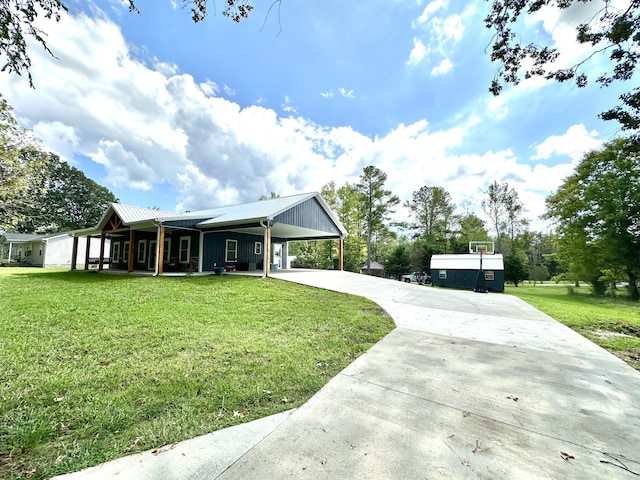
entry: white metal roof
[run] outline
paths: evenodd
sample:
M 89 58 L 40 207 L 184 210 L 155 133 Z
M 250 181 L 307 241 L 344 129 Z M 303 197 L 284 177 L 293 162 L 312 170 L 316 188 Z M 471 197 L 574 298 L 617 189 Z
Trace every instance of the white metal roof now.
M 448 269 L 455 270 L 480 270 L 480 254 L 450 254 L 448 255 L 433 255 L 431 258 L 431 270 L 444 270 Z M 503 254 L 486 254 L 482 256 L 482 266 L 483 270 L 504 270 Z
M 170 212 L 149 208 L 145 208 L 125 205 L 114 203 L 111 206 L 125 225 L 152 220 L 176 216 L 176 212 Z

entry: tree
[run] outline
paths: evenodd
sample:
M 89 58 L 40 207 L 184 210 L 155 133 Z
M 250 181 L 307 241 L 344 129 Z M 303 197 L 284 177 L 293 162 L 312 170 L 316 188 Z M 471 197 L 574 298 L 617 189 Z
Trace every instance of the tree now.
M 400 199 L 388 190 L 384 189 L 384 185 L 387 179 L 387 175 L 375 166 L 368 166 L 363 169 L 359 183 L 355 185 L 355 189 L 361 195 L 361 207 L 364 221 L 366 225 L 367 251 L 367 259 L 366 263 L 368 271 L 370 269 L 371 259 L 371 241 L 376 232 L 380 232 L 384 227 L 385 220 L 388 220 L 388 215 L 393 212 L 392 208 L 396 205 L 400 203 Z
M 446 238 L 447 230 L 449 222 L 455 208 L 450 195 L 444 188 L 437 186 L 423 186 L 418 190 L 413 192 L 412 201 L 405 201 L 405 206 L 410 210 L 416 222 L 414 226 L 428 241 L 435 242 L 439 239 Z
M 30 72 L 31 62 L 27 49 L 27 41 L 30 37 L 48 53 L 54 55 L 47 45 L 45 38 L 47 34 L 35 26 L 36 20 L 41 17 L 58 22 L 62 14 L 68 10 L 66 3 L 60 0 L 0 0 L 0 57 L 5 57 L 5 63 L 1 70 L 20 75 L 26 72 L 31 87 L 35 86 Z M 253 7 L 248 0 L 225 0 L 222 14 L 235 22 L 248 17 Z M 182 0 L 183 6 L 189 9 L 192 20 L 196 23 L 205 19 L 208 13 L 207 0 Z M 130 11 L 139 13 L 134 0 L 125 0 Z M 281 0 L 274 0 L 273 5 L 279 4 Z
M 519 199 L 517 191 L 509 186 L 506 182 L 500 184 L 496 181 L 493 181 L 485 192 L 485 197 L 482 202 L 482 207 L 485 213 L 488 217 L 495 233 L 496 251 L 500 252 L 504 252 L 504 247 L 503 240 L 507 234 L 512 243 L 515 235 L 527 222 L 522 216 L 525 210 Z
M 512 29 L 522 17 L 533 14 L 546 7 L 565 10 L 573 7 L 575 12 L 578 5 L 589 3 L 583 0 L 492 0 L 490 12 L 485 19 L 485 26 L 493 32 L 490 58 L 501 65 L 490 87 L 490 91 L 495 95 L 500 94 L 504 84 L 517 85 L 521 80 L 535 76 L 560 82 L 574 81 L 579 88 L 587 85 L 588 77 L 582 68 L 598 53 L 607 53 L 613 65 L 610 71 L 596 78 L 596 82 L 603 86 L 607 86 L 616 81 L 628 81 L 634 76 L 640 57 L 638 53 L 640 46 L 640 1 L 631 0 L 625 8 L 619 9 L 606 0 L 595 15 L 591 12 L 586 13 L 587 17 L 576 28 L 576 40 L 578 44 L 591 46 L 590 54 L 570 67 L 552 69 L 552 65 L 559 55 L 559 51 L 546 45 L 522 45 L 520 36 Z M 640 127 L 640 87 L 636 87 L 620 96 L 620 104 L 598 115 L 605 120 L 617 120 L 625 130 L 637 133 Z
M 451 243 L 452 253 L 468 253 L 469 242 L 474 241 L 480 241 L 488 238 L 488 234 L 483 220 L 473 213 L 466 213 L 458 218 L 457 226 L 457 230 L 452 233 Z
M 518 285 L 522 280 L 526 279 L 528 274 L 526 266 L 526 258 L 521 254 L 515 250 L 511 250 L 509 254 L 504 259 L 504 269 L 505 281 L 514 283 L 515 287 L 518 287 Z
M 546 217 L 556 221 L 561 239 L 560 246 L 563 256 L 571 271 L 591 283 L 595 293 L 600 293 L 603 288 L 601 284 L 604 270 L 623 270 L 628 277 L 631 299 L 640 300 L 637 283 L 640 272 L 640 140 L 618 139 L 605 144 L 601 149 L 587 153 L 569 177 L 563 183 L 556 192 L 546 199 Z
M 398 279 L 404 274 L 411 270 L 411 258 L 410 253 L 407 247 L 403 242 L 393 249 L 388 259 L 384 264 L 386 274 L 395 278 Z
M 5 101 L 0 98 L 0 228 L 11 232 L 30 233 L 44 233 L 82 228 L 97 224 L 108 204 L 118 201 L 109 190 L 86 177 L 81 171 L 63 161 L 56 155 L 42 150 L 29 131 L 20 128 Z

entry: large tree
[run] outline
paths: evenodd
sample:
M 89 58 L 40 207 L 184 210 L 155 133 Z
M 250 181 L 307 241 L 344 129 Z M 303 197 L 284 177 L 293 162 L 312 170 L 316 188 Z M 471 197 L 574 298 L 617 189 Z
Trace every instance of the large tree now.
M 640 273 L 640 142 L 627 139 L 617 139 L 606 144 L 602 149 L 586 154 L 571 176 L 567 178 L 555 193 L 547 198 L 547 216 L 557 222 L 564 257 L 574 273 L 586 275 L 590 278 L 577 278 L 590 281 L 597 292 L 603 270 L 622 270 L 628 275 L 631 298 L 640 299 L 637 286 L 637 280 Z
M 415 220 L 414 227 L 430 242 L 435 243 L 440 240 L 445 240 L 450 229 L 450 225 L 455 206 L 448 191 L 439 186 L 423 186 L 418 190 L 413 192 L 412 199 L 405 202 L 405 206 L 410 210 Z
M 508 183 L 500 183 L 493 181 L 485 192 L 485 197 L 482 202 L 482 207 L 489 220 L 495 234 L 496 251 L 504 254 L 504 239 L 507 235 L 512 244 L 516 234 L 528 223 L 523 216 L 525 211 L 524 205 L 520 202 L 518 193 L 515 189 L 510 187 Z
M 500 65 L 489 90 L 497 96 L 505 84 L 518 84 L 522 79 L 537 76 L 560 82 L 573 81 L 579 87 L 587 86 L 588 79 L 586 65 L 596 54 L 607 53 L 612 65 L 609 71 L 597 77 L 595 81 L 603 86 L 607 86 L 616 81 L 628 81 L 634 77 L 640 58 L 640 0 L 631 0 L 620 8 L 608 0 L 600 3 L 583 0 L 492 0 L 490 13 L 485 19 L 485 26 L 493 32 L 491 59 Z M 576 27 L 576 43 L 590 46 L 589 53 L 572 65 L 564 67 L 554 67 L 554 62 L 562 52 L 549 45 L 523 44 L 517 29 L 522 26 L 521 19 L 539 12 L 545 8 L 571 9 L 571 17 L 581 16 L 580 22 Z M 623 129 L 639 134 L 640 125 L 640 89 L 635 81 L 635 87 L 620 96 L 620 104 L 600 114 L 602 119 L 619 121 Z
M 85 176 L 81 171 L 61 160 L 57 155 L 43 151 L 29 131 L 18 127 L 10 108 L 0 96 L 0 229 L 19 233 L 43 233 L 76 229 L 94 225 L 100 218 L 109 203 L 118 201 L 111 192 Z
M 367 251 L 367 269 L 370 269 L 372 248 L 371 247 L 371 241 L 374 236 L 385 228 L 385 221 L 389 219 L 389 215 L 394 212 L 393 207 L 400 203 L 400 199 L 390 191 L 384 188 L 387 178 L 386 173 L 371 165 L 364 168 L 358 183 L 354 188 L 360 193 L 361 208 L 363 219 L 366 225 Z

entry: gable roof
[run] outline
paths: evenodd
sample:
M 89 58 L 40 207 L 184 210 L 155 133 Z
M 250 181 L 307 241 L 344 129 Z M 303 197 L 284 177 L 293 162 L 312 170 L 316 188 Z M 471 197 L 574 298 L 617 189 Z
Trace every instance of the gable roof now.
M 335 226 L 336 231 L 343 236 L 347 235 L 347 231 L 319 193 L 315 192 L 257 201 L 253 202 L 179 214 L 171 212 L 112 203 L 95 227 L 74 231 L 74 235 L 91 235 L 98 234 L 103 231 L 114 214 L 118 216 L 123 225 L 129 227 L 151 227 L 163 224 L 169 226 L 176 225 L 178 221 L 184 227 L 210 229 L 218 227 L 230 228 L 244 226 L 251 223 L 258 224 L 263 221 L 271 221 L 276 217 L 312 199 L 316 200 L 320 208 Z M 306 228 L 297 230 L 297 237 L 303 237 L 306 233 L 313 235 L 312 229 Z
M 431 270 L 440 269 L 463 270 L 479 270 L 480 266 L 480 254 L 448 254 L 444 255 L 432 255 L 430 266 Z M 482 264 L 483 270 L 504 270 L 503 258 L 502 254 L 484 254 L 482 257 Z

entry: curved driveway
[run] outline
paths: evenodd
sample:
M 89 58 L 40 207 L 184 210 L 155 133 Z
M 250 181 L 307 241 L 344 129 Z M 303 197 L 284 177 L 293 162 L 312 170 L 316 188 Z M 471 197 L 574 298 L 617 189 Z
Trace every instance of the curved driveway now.
M 633 479 L 640 473 L 640 373 L 566 327 L 514 297 L 502 294 L 480 294 L 408 284 L 344 272 L 291 270 L 272 273 L 274 278 L 367 297 L 382 306 L 393 318 L 398 327 L 350 365 L 299 409 L 220 431 L 151 452 L 142 453 L 65 476 L 65 480 L 128 479 L 172 480 L 177 479 L 477 479 Z

